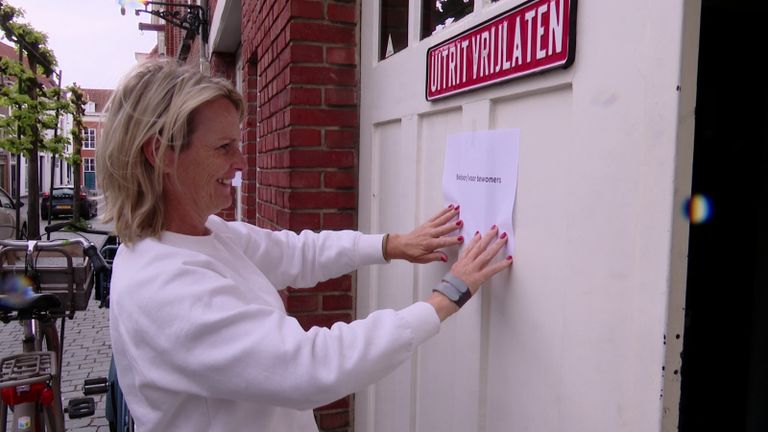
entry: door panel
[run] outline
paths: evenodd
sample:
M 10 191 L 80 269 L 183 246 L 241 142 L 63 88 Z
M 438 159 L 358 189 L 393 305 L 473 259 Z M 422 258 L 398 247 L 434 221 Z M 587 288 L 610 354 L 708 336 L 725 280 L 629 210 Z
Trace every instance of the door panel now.
M 496 276 L 462 311 L 444 323 L 439 334 L 421 347 L 413 360 L 356 398 L 355 424 L 357 432 L 643 431 L 674 430 L 677 380 L 665 371 L 679 366 L 681 343 L 666 333 L 678 334 L 682 323 L 688 225 L 678 210 L 689 191 L 695 68 L 698 29 L 680 27 L 698 12 L 696 1 L 639 3 L 598 0 L 579 2 L 576 61 L 569 69 L 551 71 L 429 102 L 424 98 L 427 49 L 522 3 L 518 1 L 475 2 L 475 12 L 426 39 L 420 40 L 420 1 L 410 1 L 409 46 L 384 60 L 378 60 L 378 1 L 361 1 L 361 115 L 359 228 L 371 232 L 408 231 L 445 204 L 442 200 L 442 164 L 448 134 L 489 129 L 519 128 L 521 132 L 518 187 L 513 220 L 516 242 L 514 271 Z M 358 317 L 382 307 L 401 307 L 426 297 L 450 264 L 436 263 L 422 266 L 394 263 L 358 271 Z

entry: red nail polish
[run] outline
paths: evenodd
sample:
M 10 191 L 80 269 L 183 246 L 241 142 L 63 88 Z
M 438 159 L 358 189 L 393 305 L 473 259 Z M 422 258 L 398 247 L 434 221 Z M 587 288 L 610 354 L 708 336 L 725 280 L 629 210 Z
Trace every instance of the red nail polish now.
M 493 230 L 497 228 L 497 225 L 494 224 L 491 228 L 491 230 Z
M 511 255 L 509 256 L 508 257 L 507 255 L 506 260 L 511 261 L 513 260 L 511 259 L 513 259 Z
M 505 232 L 499 237 L 502 239 L 506 238 L 507 237 L 507 233 Z
M 456 223 L 457 226 L 461 226 L 463 222 L 462 220 L 458 220 Z
M 460 205 L 457 205 L 454 210 L 458 212 L 460 208 Z
M 479 231 L 476 231 L 474 235 L 476 236 L 480 234 Z
M 441 256 L 440 259 L 443 262 L 447 262 L 447 258 L 443 256 Z
M 463 242 L 464 241 L 464 237 L 462 236 L 460 236 L 456 239 L 460 242 Z
M 448 209 L 451 209 L 455 206 L 453 204 L 449 204 Z

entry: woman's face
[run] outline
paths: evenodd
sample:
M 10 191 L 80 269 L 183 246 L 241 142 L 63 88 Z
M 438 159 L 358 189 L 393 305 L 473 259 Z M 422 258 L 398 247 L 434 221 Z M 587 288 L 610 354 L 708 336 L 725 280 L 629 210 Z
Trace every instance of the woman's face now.
M 228 99 L 221 97 L 201 105 L 192 115 L 191 122 L 194 126 L 187 148 L 181 151 L 175 165 L 177 184 L 171 177 L 166 179 L 166 211 L 173 219 L 182 216 L 187 221 L 204 224 L 207 217 L 230 206 L 232 201 L 231 180 L 237 171 L 245 170 L 246 161 L 239 147 L 241 133 L 238 112 Z

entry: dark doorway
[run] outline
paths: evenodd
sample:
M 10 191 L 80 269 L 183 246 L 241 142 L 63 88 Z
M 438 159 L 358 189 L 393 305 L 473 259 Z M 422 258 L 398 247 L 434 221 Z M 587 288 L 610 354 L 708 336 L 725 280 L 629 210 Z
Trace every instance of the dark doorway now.
M 679 430 L 683 432 L 714 431 L 768 432 L 768 233 L 768 72 L 761 66 L 765 51 L 765 26 L 759 23 L 767 16 L 768 2 L 742 2 L 740 7 L 731 0 L 702 0 L 702 7 L 693 172 L 693 193 L 709 196 L 712 207 L 711 219 L 704 223 L 691 225 L 684 339 Z

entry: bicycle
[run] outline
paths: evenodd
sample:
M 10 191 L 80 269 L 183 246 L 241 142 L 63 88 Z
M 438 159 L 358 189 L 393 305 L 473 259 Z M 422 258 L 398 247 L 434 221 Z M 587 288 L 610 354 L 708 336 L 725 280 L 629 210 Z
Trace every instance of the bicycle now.
M 114 359 L 111 359 L 107 378 L 86 379 L 83 387 L 85 395 L 107 392 L 105 416 L 109 424 L 110 432 L 134 432 L 134 422 L 119 386 Z M 99 303 L 99 308 L 109 307 L 110 280 L 113 260 L 121 243 L 119 237 L 110 232 L 85 228 L 68 221 L 46 226 L 45 230 L 49 240 L 51 233 L 67 228 L 72 233 L 79 235 L 85 233 L 105 236 L 105 240 L 99 251 L 107 266 L 98 274 L 95 286 L 94 297 Z
M 23 327 L 22 352 L 0 359 L 0 432 L 5 432 L 8 419 L 8 412 L 12 413 L 11 431 L 64 431 L 64 409 L 61 396 L 61 376 L 64 333 L 66 318 L 73 318 L 76 311 L 85 311 L 98 276 L 108 267 L 94 244 L 84 238 L 61 240 L 0 240 L 0 274 L 3 278 L 3 292 L 0 296 L 0 319 L 3 323 L 18 321 Z M 67 409 L 70 418 L 83 417 L 95 413 L 94 398 L 77 398 L 69 401 Z M 107 390 L 106 379 L 90 383 L 90 390 Z M 61 333 L 56 328 L 57 319 L 61 319 Z

